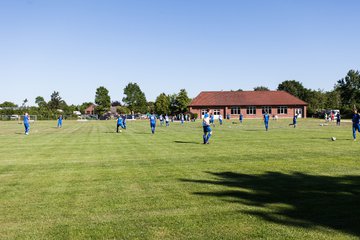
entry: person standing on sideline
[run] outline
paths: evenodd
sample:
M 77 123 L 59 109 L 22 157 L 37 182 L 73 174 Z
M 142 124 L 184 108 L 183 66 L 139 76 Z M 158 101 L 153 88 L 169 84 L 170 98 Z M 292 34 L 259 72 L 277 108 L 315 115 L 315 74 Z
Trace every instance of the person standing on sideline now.
M 244 114 L 240 113 L 239 118 L 240 123 L 242 123 L 243 119 L 243 115 Z
M 269 115 L 266 111 L 263 117 L 264 118 L 264 122 L 266 131 L 268 131 L 269 116 Z
M 119 127 L 124 128 L 122 116 L 121 118 L 120 114 L 117 118 L 117 134 L 119 131 Z M 121 129 L 120 132 L 122 132 Z
M 150 125 L 152 133 L 153 134 L 155 133 L 156 123 L 156 117 L 153 112 L 152 116 L 151 114 L 149 118 L 150 122 Z
M 30 120 L 30 117 L 27 112 L 24 114 L 23 121 L 25 129 L 25 134 L 28 135 L 30 130 L 30 122 L 29 124 Z
M 219 123 L 221 126 L 223 122 L 223 118 L 221 114 L 219 116 Z
M 170 126 L 169 125 L 169 118 L 167 114 L 165 116 L 166 127 Z
M 184 123 L 184 116 L 185 115 L 181 114 L 181 125 L 185 124 Z
M 162 126 L 164 121 L 163 116 L 161 113 L 159 117 L 160 122 L 160 126 Z
M 210 116 L 210 124 L 214 127 L 215 127 L 214 118 L 214 114 L 211 113 Z
M 203 143 L 205 144 L 209 144 L 209 140 L 212 134 L 212 131 L 210 127 L 210 109 L 207 109 L 206 113 L 204 114 L 203 121 L 203 133 L 204 131 L 203 138 Z
M 357 111 L 358 110 L 354 109 L 354 113 L 352 118 L 353 128 L 352 127 L 353 133 L 353 138 L 355 142 L 356 140 L 356 131 L 360 132 L 360 116 Z
M 61 115 L 59 115 L 58 120 L 57 127 L 60 128 L 62 127 L 63 116 Z
M 341 117 L 340 112 L 337 112 L 336 117 L 336 123 L 339 127 L 340 125 Z

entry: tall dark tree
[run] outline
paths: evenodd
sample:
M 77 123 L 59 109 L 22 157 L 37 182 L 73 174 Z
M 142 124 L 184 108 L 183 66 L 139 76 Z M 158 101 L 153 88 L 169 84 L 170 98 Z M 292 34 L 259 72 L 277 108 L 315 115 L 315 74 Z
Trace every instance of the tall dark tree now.
M 165 93 L 161 93 L 156 99 L 155 104 L 155 112 L 158 114 L 166 114 L 170 113 L 170 98 Z
M 350 70 L 345 77 L 337 81 L 337 85 L 336 83 L 335 88 L 340 93 L 342 104 L 346 106 L 348 108 L 352 108 L 352 106 L 360 102 L 360 75 L 359 71 L 351 70 Z
M 187 92 L 185 89 L 181 89 L 176 98 L 176 103 L 179 111 L 183 113 L 187 111 L 188 105 L 189 105 L 191 101 L 192 100 L 188 97 Z
M 137 83 L 129 83 L 124 89 L 124 95 L 127 95 L 121 100 L 125 103 L 132 113 L 138 112 L 141 113 L 146 113 L 148 109 L 147 108 L 147 103 L 145 95 L 141 90 Z
M 287 80 L 279 84 L 277 90 L 280 90 L 285 91 L 301 99 L 302 100 L 306 101 L 306 95 L 307 89 L 299 82 L 295 80 Z
M 49 102 L 48 103 L 49 108 L 52 110 L 54 110 L 61 109 L 61 105 L 65 104 L 64 103 L 64 102 L 60 96 L 59 92 L 55 91 L 51 94 L 50 98 L 51 98 Z
M 28 100 L 26 97 L 23 101 L 22 106 L 22 108 L 25 108 L 26 106 L 26 102 L 27 104 Z
M 254 87 L 254 91 L 269 91 L 271 90 L 267 87 L 263 86 L 257 86 L 259 87 Z
M 95 102 L 97 105 L 95 109 L 96 113 L 100 115 L 102 115 L 109 110 L 111 102 L 110 99 L 109 92 L 105 87 L 101 86 L 98 89 L 97 87 L 95 98 Z

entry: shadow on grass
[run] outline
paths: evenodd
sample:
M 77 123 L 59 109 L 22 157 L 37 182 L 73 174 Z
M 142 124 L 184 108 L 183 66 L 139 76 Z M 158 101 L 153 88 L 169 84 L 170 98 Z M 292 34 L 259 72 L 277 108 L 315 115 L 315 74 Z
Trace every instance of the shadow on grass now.
M 309 228 L 316 226 L 320 226 L 334 229 L 360 237 L 360 176 L 322 176 L 310 175 L 297 172 L 290 174 L 286 174 L 279 172 L 269 172 L 259 175 L 250 175 L 232 172 L 207 172 L 212 176 L 211 180 L 200 180 L 180 179 L 184 182 L 200 184 L 210 184 L 223 186 L 226 190 L 215 191 L 211 192 L 195 192 L 192 194 L 204 196 L 220 198 L 228 202 L 248 205 L 257 207 L 257 210 L 241 212 L 253 215 L 261 218 L 267 221 L 285 225 Z
M 174 141 L 175 143 L 182 144 L 201 144 L 199 142 L 191 141 Z

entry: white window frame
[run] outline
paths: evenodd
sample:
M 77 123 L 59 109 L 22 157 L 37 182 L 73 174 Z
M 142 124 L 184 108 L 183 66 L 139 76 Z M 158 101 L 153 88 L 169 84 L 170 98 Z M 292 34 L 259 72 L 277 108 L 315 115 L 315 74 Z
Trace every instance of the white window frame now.
M 268 114 L 272 114 L 272 107 L 270 106 L 263 106 L 262 109 L 262 114 L 265 114 L 266 111 Z
M 279 115 L 284 115 L 288 114 L 288 107 L 286 106 L 279 106 L 277 112 Z
M 235 107 L 231 107 L 231 114 L 238 114 L 239 115 L 241 111 L 241 108 L 239 107 L 233 106 Z
M 247 115 L 256 115 L 256 107 L 254 106 L 248 106 L 246 110 Z
M 220 115 L 221 112 L 220 109 L 213 109 L 213 115 L 216 116 Z

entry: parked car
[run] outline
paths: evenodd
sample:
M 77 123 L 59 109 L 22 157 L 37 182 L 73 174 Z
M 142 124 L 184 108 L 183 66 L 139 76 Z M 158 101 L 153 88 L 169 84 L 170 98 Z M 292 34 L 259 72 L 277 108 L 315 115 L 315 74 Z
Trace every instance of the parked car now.
M 19 115 L 11 115 L 10 119 L 13 120 L 18 120 L 19 119 Z

